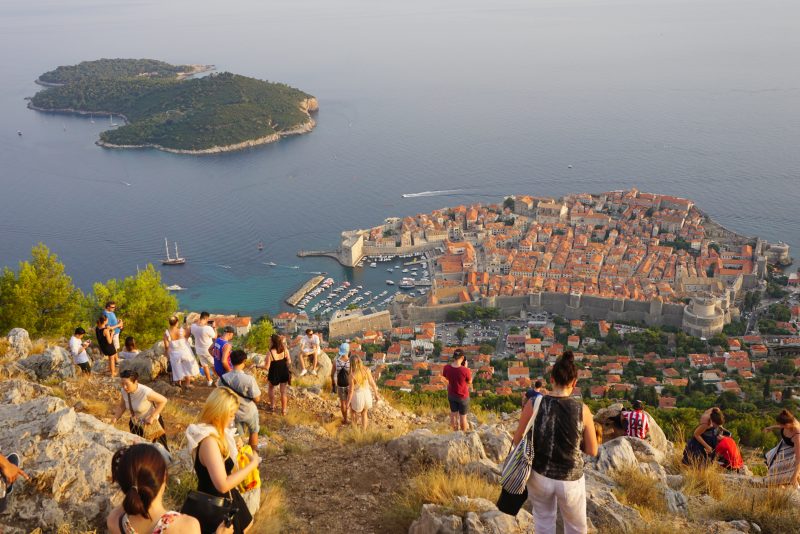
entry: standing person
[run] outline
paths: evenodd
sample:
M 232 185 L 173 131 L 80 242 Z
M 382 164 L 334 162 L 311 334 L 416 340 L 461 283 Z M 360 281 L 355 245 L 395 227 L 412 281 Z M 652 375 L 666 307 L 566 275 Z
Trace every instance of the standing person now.
M 133 336 L 127 336 L 124 343 L 123 350 L 119 351 L 119 356 L 124 360 L 131 359 L 135 358 L 140 352 L 136 346 L 136 342 Z
M 161 414 L 168 401 L 165 397 L 147 386 L 138 383 L 139 376 L 136 371 L 125 369 L 120 374 L 120 385 L 121 397 L 115 411 L 113 422 L 116 423 L 126 410 L 130 412 L 129 429 L 131 433 L 144 437 L 145 426 L 150 425 L 157 420 L 164 430 L 165 425 Z M 163 445 L 169 451 L 166 433 L 152 440 Z
M 338 353 L 331 370 L 332 390 L 338 395 L 340 407 L 343 419 L 343 424 L 349 424 L 349 400 L 351 381 L 350 366 L 349 343 L 344 342 L 339 346 Z
M 229 496 L 237 510 L 233 523 L 234 534 L 243 534 L 252 522 L 252 517 L 245 502 L 237 488 L 259 464 L 261 459 L 256 452 L 248 456 L 249 462 L 244 468 L 237 468 L 236 459 L 238 455 L 233 429 L 231 427 L 234 423 L 239 404 L 239 397 L 228 388 L 222 387 L 213 390 L 208 397 L 199 417 L 199 422 L 188 426 L 186 430 L 187 445 L 193 459 L 195 472 L 197 477 L 197 491 L 211 496 L 227 498 Z M 204 534 L 214 531 L 203 525 Z
M 281 415 L 286 416 L 288 412 L 288 399 L 287 388 L 291 380 L 291 372 L 292 364 L 290 352 L 286 347 L 284 337 L 276 333 L 273 333 L 270 340 L 270 347 L 266 367 L 268 382 L 268 392 L 270 407 L 273 412 L 276 412 L 274 389 L 278 386 L 280 390 L 281 410 Z
M 650 426 L 650 417 L 644 410 L 643 402 L 639 400 L 635 400 L 632 405 L 633 411 L 621 411 L 621 420 L 625 426 L 627 436 L 638 438 L 643 440 L 648 438 Z
M 91 372 L 90 360 L 85 349 L 90 345 L 90 340 L 84 340 L 83 338 L 86 332 L 82 327 L 77 327 L 69 341 L 69 349 L 75 363 L 81 370 L 85 374 L 90 374 Z
M 111 459 L 112 482 L 117 483 L 124 496 L 123 502 L 112 510 L 107 518 L 107 531 L 113 534 L 128 534 L 143 533 L 162 534 L 168 530 L 176 534 L 201 534 L 201 528 L 197 519 L 191 516 L 167 510 L 163 502 L 167 479 L 167 465 L 161 453 L 154 447 L 147 444 L 136 444 L 118 450 Z M 216 534 L 228 534 L 233 531 L 222 522 L 216 529 Z
M 120 343 L 119 339 L 121 331 L 124 327 L 123 321 L 117 318 L 116 313 L 117 305 L 113 300 L 106 303 L 103 313 L 108 319 L 109 326 L 113 328 L 113 345 L 118 352 L 120 348 Z
M 701 414 L 700 423 L 693 432 L 693 437 L 688 441 L 684 450 L 682 462 L 688 466 L 696 462 L 706 463 L 712 461 L 719 434 L 723 430 L 724 416 L 719 407 L 714 407 Z
M 763 429 L 767 431 L 780 429 L 780 440 L 777 446 L 767 454 L 768 466 L 767 484 L 787 484 L 796 488 L 800 487 L 800 422 L 788 409 L 783 409 L 776 418 L 777 424 Z
M 531 399 L 535 400 L 539 396 L 548 392 L 543 386 L 542 380 L 537 379 L 534 383 L 533 388 L 526 390 L 523 401 L 523 408 L 526 402 Z
M 180 322 L 178 316 L 171 316 L 168 321 L 169 327 L 165 332 L 163 340 L 165 351 L 168 355 L 172 372 L 172 376 L 173 382 L 185 389 L 192 389 L 192 380 L 199 372 L 196 361 L 187 342 L 189 331 L 180 326 Z
M 577 379 L 578 372 L 572 351 L 565 351 L 553 366 L 551 373 L 552 391 L 542 397 L 533 427 L 533 444 L 534 454 L 531 474 L 527 483 L 528 492 L 533 505 L 533 513 L 537 534 L 554 534 L 556 530 L 556 519 L 557 509 L 561 512 L 565 534 L 585 534 L 587 530 L 586 491 L 583 470 L 584 464 L 582 452 L 592 456 L 597 456 L 598 447 L 592 414 L 588 407 L 572 395 Z M 513 447 L 519 443 L 533 413 L 533 401 L 529 401 L 524 407 L 519 424 L 513 439 Z
M 258 444 L 259 422 L 259 416 L 256 403 L 260 401 L 261 392 L 255 378 L 243 371 L 247 356 L 244 350 L 237 349 L 232 351 L 230 358 L 233 369 L 220 377 L 217 383 L 217 387 L 227 387 L 240 397 L 239 407 L 236 413 L 235 424 L 239 435 L 247 439 L 252 449 L 256 451 Z
M 230 356 L 232 349 L 231 341 L 235 334 L 235 329 L 230 325 L 224 327 L 222 334 L 213 342 L 211 352 L 213 358 L 214 370 L 217 376 L 222 376 L 233 369 L 230 360 Z
M 206 311 L 202 311 L 198 320 L 193 323 L 190 328 L 191 334 L 194 338 L 195 353 L 202 367 L 203 372 L 206 377 L 208 386 L 212 386 L 213 384 L 210 368 L 214 366 L 214 360 L 209 350 L 213 343 L 216 332 L 209 322 L 210 314 Z
M 310 359 L 311 363 L 311 374 L 316 376 L 318 363 L 317 359 L 317 355 L 321 347 L 320 337 L 314 333 L 313 329 L 310 328 L 305 331 L 305 335 L 300 337 L 300 347 L 301 351 L 300 360 L 302 370 L 300 376 L 305 376 L 308 372 L 306 368 L 306 358 Z
M 470 369 L 466 365 L 466 361 L 464 353 L 462 349 L 455 349 L 453 356 L 452 363 L 445 366 L 443 370 L 443 376 L 448 382 L 448 399 L 450 406 L 450 418 L 451 428 L 455 431 L 461 430 L 465 432 L 468 430 L 467 414 L 469 410 L 470 392 L 472 381 L 472 374 Z
M 21 461 L 20 456 L 16 453 L 10 453 L 7 457 L 0 453 L 0 491 L 0 495 L 0 514 L 6 511 L 8 504 L 8 497 L 12 492 L 15 481 L 21 476 L 26 480 L 30 480 L 30 478 L 21 468 Z
M 380 399 L 379 393 L 372 374 L 368 368 L 364 366 L 359 356 L 352 357 L 350 374 L 351 382 L 348 404 L 354 415 L 357 422 L 360 417 L 360 424 L 362 431 L 366 431 L 368 423 L 368 412 L 373 406 L 373 393 L 376 400 Z
M 108 324 L 108 318 L 104 315 L 100 315 L 96 322 L 95 332 L 99 348 L 102 354 L 109 358 L 109 368 L 111 377 L 116 377 L 116 366 L 118 358 L 116 349 L 113 343 L 113 329 Z

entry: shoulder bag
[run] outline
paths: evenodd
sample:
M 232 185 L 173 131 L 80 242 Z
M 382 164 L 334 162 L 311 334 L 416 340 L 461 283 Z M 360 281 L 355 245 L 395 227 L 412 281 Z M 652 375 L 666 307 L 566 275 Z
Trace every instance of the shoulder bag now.
M 131 413 L 130 424 L 131 432 L 142 437 L 146 440 L 152 442 L 157 440 L 166 434 L 164 429 L 160 422 L 158 417 L 154 418 L 152 423 L 146 424 L 143 419 L 138 418 L 133 411 L 131 393 L 126 391 L 129 403 L 129 408 Z
M 533 406 L 533 412 L 520 441 L 516 446 L 512 448 L 502 465 L 500 481 L 502 489 L 497 505 L 498 509 L 507 514 L 515 516 L 528 498 L 527 481 L 531 474 L 534 451 L 533 446 L 534 423 L 538 412 L 543 395 L 538 395 L 535 400 Z
M 242 534 L 247 527 L 252 523 L 252 516 L 244 500 L 239 492 L 234 489 L 225 496 L 215 496 L 194 490 L 190 491 L 180 511 L 182 514 L 191 515 L 199 521 L 202 534 L 213 534 L 221 523 L 225 522 L 234 526 L 234 534 Z
M 240 397 L 246 400 L 253 402 L 255 402 L 255 399 L 251 397 L 245 395 L 236 389 L 231 386 L 225 379 L 224 376 L 220 376 L 220 380 L 224 386 L 231 390 L 235 393 Z

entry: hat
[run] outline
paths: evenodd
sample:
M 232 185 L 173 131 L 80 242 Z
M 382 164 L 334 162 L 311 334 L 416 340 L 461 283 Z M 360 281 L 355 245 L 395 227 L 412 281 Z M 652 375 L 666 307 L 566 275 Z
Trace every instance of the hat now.
M 340 356 L 344 356 L 348 354 L 350 349 L 349 344 L 348 342 L 345 342 L 341 344 L 340 343 L 338 353 Z
M 223 328 L 223 333 L 235 333 L 235 330 L 233 326 L 229 325 L 228 325 Z

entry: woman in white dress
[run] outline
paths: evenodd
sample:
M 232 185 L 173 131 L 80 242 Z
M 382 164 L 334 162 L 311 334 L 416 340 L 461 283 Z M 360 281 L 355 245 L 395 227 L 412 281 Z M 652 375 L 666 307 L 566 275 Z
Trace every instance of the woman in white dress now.
M 373 393 L 376 400 L 380 399 L 377 387 L 371 372 L 362 362 L 360 357 L 354 356 L 351 360 L 350 372 L 351 372 L 350 390 L 348 402 L 357 424 L 360 417 L 360 425 L 362 430 L 366 430 L 368 423 L 368 412 L 373 406 Z
M 181 327 L 177 316 L 172 316 L 169 320 L 169 329 L 165 331 L 164 340 L 165 349 L 168 355 L 172 372 L 172 381 L 187 389 L 192 388 L 191 383 L 193 377 L 199 374 L 199 367 L 188 344 L 187 339 L 190 334 L 189 330 Z

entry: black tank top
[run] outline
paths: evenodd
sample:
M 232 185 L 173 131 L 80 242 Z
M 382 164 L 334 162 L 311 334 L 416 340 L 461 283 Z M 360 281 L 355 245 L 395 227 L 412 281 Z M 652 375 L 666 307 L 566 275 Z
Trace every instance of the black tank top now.
M 555 397 L 544 395 L 534 424 L 534 449 L 533 470 L 548 478 L 565 481 L 579 480 L 583 474 L 584 463 L 580 447 L 583 430 L 583 405 L 581 401 L 568 397 Z
M 782 429 L 781 434 L 783 440 L 786 444 L 787 445 L 791 447 L 794 447 L 794 443 L 791 437 L 788 437 L 783 434 L 783 430 Z
M 199 445 L 195 456 L 194 467 L 198 480 L 197 491 L 211 495 L 218 496 L 226 496 L 217 490 L 212 481 L 208 469 L 202 463 L 200 460 L 199 451 Z M 229 456 L 225 461 L 225 466 L 226 474 L 230 475 L 234 467 L 234 462 Z
M 104 334 L 104 329 L 96 326 L 95 331 L 99 349 L 104 355 L 109 356 L 113 355 L 117 353 L 117 351 L 113 344 L 108 342 Z

